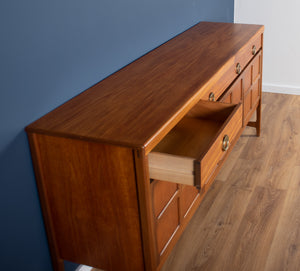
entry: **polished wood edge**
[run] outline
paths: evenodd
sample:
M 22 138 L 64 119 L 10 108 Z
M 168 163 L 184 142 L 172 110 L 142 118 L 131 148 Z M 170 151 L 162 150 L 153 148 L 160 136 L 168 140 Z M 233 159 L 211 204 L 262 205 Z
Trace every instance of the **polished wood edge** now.
M 59 251 L 56 240 L 54 229 L 50 215 L 49 204 L 47 197 L 46 189 L 43 183 L 43 174 L 41 170 L 40 160 L 41 160 L 39 156 L 40 150 L 36 140 L 36 134 L 27 131 L 27 135 L 30 147 L 31 153 L 34 169 L 36 181 L 37 186 L 39 194 L 39 198 L 41 205 L 42 212 L 47 235 L 51 258 L 53 267 L 55 271 L 64 271 L 64 263 L 60 256 Z
M 29 125 L 25 127 L 25 131 L 28 133 L 42 134 L 51 136 L 55 136 L 59 137 L 68 138 L 92 142 L 95 142 L 105 144 L 109 144 L 111 145 L 124 147 L 131 148 L 136 148 L 136 149 L 145 147 L 141 144 L 132 144 L 129 142 L 120 141 L 106 140 L 95 138 L 81 136 L 75 135 L 68 133 L 53 132 L 48 130 L 33 128 Z
M 135 162 L 135 166 L 137 185 L 139 207 L 142 239 L 144 259 L 145 269 L 147 271 L 155 271 L 158 263 L 158 259 L 156 254 L 157 248 L 155 237 L 155 228 L 153 210 L 150 196 L 151 194 L 150 180 L 148 168 L 148 161 L 147 157 L 143 148 L 138 149 L 134 149 L 133 152 Z

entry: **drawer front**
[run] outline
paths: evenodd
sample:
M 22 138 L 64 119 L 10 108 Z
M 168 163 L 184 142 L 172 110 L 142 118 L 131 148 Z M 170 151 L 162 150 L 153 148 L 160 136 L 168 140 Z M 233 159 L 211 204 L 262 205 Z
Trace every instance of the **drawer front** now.
M 230 63 L 232 64 L 228 65 L 219 72 L 221 76 L 215 76 L 220 78 L 210 86 L 207 89 L 204 94 L 202 98 L 203 100 L 216 101 L 222 94 L 231 83 L 238 75 L 235 70 L 235 63 Z
M 236 65 L 239 63 L 241 67 L 241 70 L 245 70 L 244 69 L 252 58 L 253 58 L 254 54 L 255 56 L 261 48 L 262 46 L 262 39 L 261 35 L 259 35 L 253 39 L 236 55 L 235 60 Z M 255 48 L 255 55 L 253 49 L 255 46 L 256 50 Z
M 199 163 L 200 168 L 200 172 L 201 186 L 202 187 L 209 182 L 210 178 L 215 172 L 219 168 L 219 163 L 223 158 L 226 153 L 223 148 L 224 141 L 224 137 L 227 135 L 229 139 L 229 146 L 233 142 L 242 127 L 242 108 L 243 107 L 239 106 L 238 110 L 235 114 L 227 124 L 217 138 L 205 156 L 201 160 Z
M 156 218 L 158 217 L 160 213 L 161 213 L 178 189 L 178 185 L 175 183 L 168 182 L 156 180 L 154 180 L 151 184 L 152 193 L 153 211 Z
M 194 110 L 191 110 L 193 117 L 187 117 L 181 120 L 178 124 L 158 145 L 148 156 L 149 164 L 149 174 L 151 178 L 194 186 L 201 188 L 208 181 L 210 176 L 215 173 L 219 166 L 218 164 L 223 158 L 226 152 L 223 145 L 225 142 L 225 147 L 232 147 L 230 142 L 232 142 L 242 127 L 242 105 L 229 105 L 213 102 L 201 102 L 200 106 Z M 223 141 L 226 134 L 229 138 L 229 142 Z
M 211 100 L 211 101 L 219 99 L 219 98 L 229 86 L 242 72 L 246 67 L 253 57 L 258 53 L 262 46 L 262 39 L 261 35 L 256 35 L 258 36 L 253 39 L 243 48 L 237 54 L 234 58 L 234 61 L 224 67 L 218 72 L 216 77 L 220 79 L 210 85 L 204 93 L 202 99 L 207 100 Z M 250 73 L 247 79 L 252 78 Z M 259 68 L 258 64 L 255 68 Z M 249 84 L 249 80 L 247 83 Z

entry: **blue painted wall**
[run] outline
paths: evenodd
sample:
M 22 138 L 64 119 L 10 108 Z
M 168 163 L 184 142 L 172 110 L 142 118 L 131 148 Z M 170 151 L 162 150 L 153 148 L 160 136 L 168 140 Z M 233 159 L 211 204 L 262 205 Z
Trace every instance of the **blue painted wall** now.
M 46 271 L 51 270 L 51 264 L 34 177 L 26 135 L 24 131 L 25 126 L 64 102 L 150 50 L 202 20 L 233 22 L 233 0 L 81 0 L 1 0 L 0 5 L 0 204 L 0 263 L 2 270 L 15 270 Z

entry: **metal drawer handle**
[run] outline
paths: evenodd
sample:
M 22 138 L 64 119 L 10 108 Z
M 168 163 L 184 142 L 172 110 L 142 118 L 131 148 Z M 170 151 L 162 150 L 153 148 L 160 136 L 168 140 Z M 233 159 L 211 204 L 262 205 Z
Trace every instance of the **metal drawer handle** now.
M 240 74 L 242 69 L 241 70 L 241 66 L 240 63 L 237 63 L 236 68 L 236 73 L 239 74 Z
M 209 95 L 209 101 L 215 101 L 215 96 L 213 92 L 212 91 Z
M 252 55 L 255 55 L 256 53 L 256 47 L 257 46 L 253 45 L 252 50 Z
M 223 138 L 222 146 L 222 150 L 225 151 L 227 151 L 229 147 L 229 136 L 226 134 Z

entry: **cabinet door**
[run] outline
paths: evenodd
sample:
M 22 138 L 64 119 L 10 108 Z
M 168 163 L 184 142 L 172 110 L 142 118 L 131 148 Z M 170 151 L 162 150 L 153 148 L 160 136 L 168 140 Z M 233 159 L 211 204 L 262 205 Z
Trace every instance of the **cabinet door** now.
M 243 83 L 244 101 L 243 105 L 244 111 L 244 125 L 247 125 L 248 122 L 258 105 L 261 97 L 261 73 L 262 55 L 263 54 L 259 53 L 257 55 L 251 62 L 247 68 L 247 72 L 243 77 Z
M 180 235 L 191 216 L 199 204 L 200 192 L 199 190 L 192 186 L 178 184 L 171 182 L 156 180 L 152 180 L 151 185 L 151 196 L 155 229 L 155 233 L 156 251 L 157 255 L 160 260 L 165 257 L 166 253 L 174 244 L 174 239 L 178 238 Z M 173 244 L 169 244 L 173 242 Z
M 155 236 L 157 251 L 159 257 L 163 254 L 169 242 L 172 238 L 174 234 L 177 230 L 180 224 L 180 209 L 179 205 L 180 201 L 179 199 L 180 195 L 180 185 L 170 182 L 155 180 L 151 181 L 151 194 L 153 208 L 153 212 L 155 225 Z

